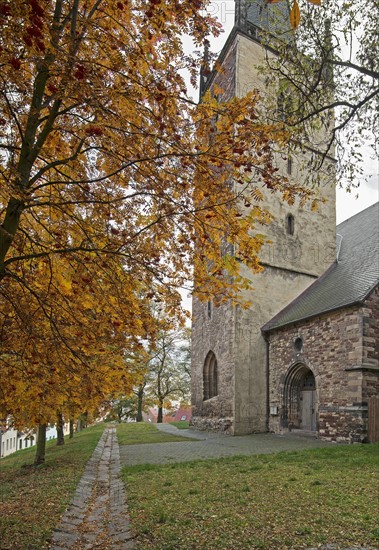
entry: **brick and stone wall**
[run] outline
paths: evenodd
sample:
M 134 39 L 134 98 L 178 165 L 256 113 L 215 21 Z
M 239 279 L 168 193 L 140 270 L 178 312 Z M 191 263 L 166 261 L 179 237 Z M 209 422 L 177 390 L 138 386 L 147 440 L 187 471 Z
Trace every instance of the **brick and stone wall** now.
M 361 310 L 363 325 L 363 340 L 362 344 L 363 348 L 363 356 L 362 361 L 364 364 L 378 366 L 379 364 L 379 287 L 376 287 L 372 292 L 366 301 L 364 306 Z
M 302 364 L 309 368 L 315 376 L 316 388 L 317 428 L 320 438 L 343 442 L 354 442 L 365 441 L 367 436 L 367 407 L 369 398 L 379 394 L 378 326 L 379 320 L 379 289 L 375 288 L 364 304 L 346 308 L 273 331 L 269 334 L 270 364 L 270 407 L 274 414 L 270 415 L 269 427 L 271 431 L 279 432 L 285 428 L 282 417 L 284 388 L 287 374 L 293 365 Z M 295 349 L 294 343 L 297 338 L 301 338 L 304 346 L 300 352 Z

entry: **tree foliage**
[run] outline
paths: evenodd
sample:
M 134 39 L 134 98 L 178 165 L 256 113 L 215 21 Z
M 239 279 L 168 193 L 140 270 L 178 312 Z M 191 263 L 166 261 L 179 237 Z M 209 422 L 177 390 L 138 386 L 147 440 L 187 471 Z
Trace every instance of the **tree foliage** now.
M 188 398 L 190 394 L 190 331 L 168 323 L 164 318 L 160 320 L 161 328 L 158 333 L 156 342 L 150 352 L 150 358 L 147 364 L 148 374 L 147 381 L 146 393 L 158 407 L 158 413 L 157 422 L 163 422 L 163 408 L 169 406 L 171 400 L 182 400 Z
M 322 151 L 322 156 L 314 159 L 311 168 L 316 174 L 328 156 L 336 150 L 338 180 L 349 188 L 367 175 L 367 158 L 371 153 L 377 157 L 378 134 L 379 62 L 379 36 L 377 28 L 377 2 L 373 0 L 352 2 L 325 0 L 321 6 L 311 6 L 304 0 L 301 11 L 301 22 L 293 39 L 286 44 L 276 44 L 277 56 L 267 55 L 268 68 L 264 69 L 269 83 L 277 90 L 279 81 L 279 92 L 286 95 L 287 114 L 286 119 L 287 128 L 291 128 L 294 143 L 315 148 Z M 271 115 L 276 112 L 277 116 L 270 120 L 279 120 L 281 113 L 273 107 L 277 100 L 277 96 L 271 98 L 270 109 Z M 320 135 L 330 137 L 320 141 Z M 372 151 L 365 152 L 364 145 Z
M 0 320 L 2 381 L 0 415 L 12 413 L 18 423 L 47 423 L 58 409 L 68 419 L 99 406 L 105 398 L 116 391 L 125 396 L 139 381 L 139 372 L 129 368 L 128 358 L 141 351 L 145 340 L 153 341 L 158 329 L 149 304 L 163 302 L 167 315 L 179 315 L 181 298 L 178 291 L 190 278 L 196 248 L 196 292 L 203 298 L 217 294 L 220 300 L 234 299 L 249 282 L 238 275 L 239 264 L 219 247 L 228 242 L 239 247 L 239 255 L 254 270 L 259 270 L 258 254 L 263 240 L 252 235 L 250 228 L 271 218 L 256 200 L 250 214 L 242 219 L 238 206 L 239 197 L 253 196 L 259 183 L 291 200 L 307 200 L 312 193 L 281 178 L 274 167 L 272 149 L 289 139 L 281 124 L 260 124 L 255 116 L 258 93 L 225 103 L 217 92 L 196 106 L 188 99 L 183 70 L 196 77 L 197 60 L 183 53 L 182 34 L 190 35 L 197 46 L 202 45 L 208 33 L 218 33 L 218 26 L 204 11 L 208 1 L 111 0 L 0 0 L 0 238 Z M 225 271 L 233 275 L 233 280 L 224 276 Z

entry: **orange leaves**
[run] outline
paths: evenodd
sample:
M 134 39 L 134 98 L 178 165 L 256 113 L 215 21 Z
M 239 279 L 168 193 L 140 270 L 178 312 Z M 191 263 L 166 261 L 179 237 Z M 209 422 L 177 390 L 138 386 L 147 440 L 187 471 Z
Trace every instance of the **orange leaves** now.
M 297 0 L 294 0 L 293 6 L 292 6 L 290 14 L 290 20 L 291 26 L 295 29 L 299 26 L 300 20 L 300 11 Z
M 21 63 L 20 59 L 14 57 L 9 60 L 9 64 L 16 70 L 19 70 L 21 67 Z
M 79 63 L 79 64 L 76 65 L 76 68 L 73 74 L 74 77 L 78 80 L 82 80 L 85 78 L 86 70 L 84 66 L 84 65 Z
M 108 269 L 99 266 L 95 256 L 87 258 L 86 265 L 77 265 L 73 271 L 69 257 L 56 256 L 48 263 L 35 264 L 34 277 L 29 280 L 31 295 L 27 295 L 17 283 L 10 283 L 2 292 L 0 323 L 3 329 L 3 349 L 11 348 L 12 354 L 7 358 L 1 353 L 0 362 L 3 374 L 12 371 L 11 384 L 3 383 L 4 397 L 1 412 L 7 414 L 11 411 L 19 419 L 26 418 L 33 424 L 39 415 L 50 419 L 58 405 L 65 411 L 73 400 L 83 409 L 99 406 L 106 396 L 118 389 L 122 374 L 124 383 L 133 384 L 133 375 L 125 365 L 125 349 L 130 353 L 139 345 L 138 338 L 144 336 L 151 318 L 148 303 L 143 303 L 134 291 L 133 279 L 117 267 L 118 260 L 110 257 Z M 3 316 L 7 309 L 12 312 L 12 304 L 15 299 L 21 308 L 17 314 L 6 315 L 7 323 L 2 326 Z M 19 404 L 15 411 L 15 401 Z
M 101 127 L 94 125 L 90 125 L 85 129 L 85 133 L 90 136 L 100 136 L 103 134 L 103 130 Z
M 0 17 L 3 18 L 9 17 L 11 14 L 11 6 L 10 2 L 4 1 L 4 0 L 0 2 Z M 2 20 L 2 23 L 4 23 L 4 20 Z
M 25 27 L 25 30 L 23 34 L 23 40 L 26 46 L 30 47 L 34 46 L 37 52 L 45 53 L 44 32 L 44 21 L 45 11 L 44 9 L 38 0 L 28 0 L 29 7 L 28 14 L 28 23 Z

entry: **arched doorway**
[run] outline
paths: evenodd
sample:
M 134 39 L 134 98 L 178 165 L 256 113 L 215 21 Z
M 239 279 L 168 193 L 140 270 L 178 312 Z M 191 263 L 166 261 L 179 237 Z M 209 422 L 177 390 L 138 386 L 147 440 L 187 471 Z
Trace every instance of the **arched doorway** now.
M 308 367 L 303 364 L 296 364 L 290 368 L 285 378 L 283 396 L 282 423 L 282 427 L 286 428 L 313 431 L 317 430 L 317 408 L 316 381 L 313 372 Z

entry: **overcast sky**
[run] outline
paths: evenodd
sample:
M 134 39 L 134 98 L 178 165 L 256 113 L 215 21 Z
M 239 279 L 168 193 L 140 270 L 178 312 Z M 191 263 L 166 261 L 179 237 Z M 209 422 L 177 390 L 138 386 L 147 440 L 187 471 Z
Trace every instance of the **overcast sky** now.
M 368 155 L 365 165 L 365 169 L 369 179 L 367 183 L 361 181 L 359 189 L 353 189 L 351 193 L 347 193 L 344 189 L 337 188 L 337 224 L 345 220 L 378 201 L 379 199 L 379 181 L 378 174 L 379 170 L 378 159 L 372 160 Z M 224 31 L 221 36 L 216 39 L 212 39 L 211 44 L 212 51 L 216 53 L 221 50 L 234 24 L 234 0 L 213 0 L 210 6 L 210 13 L 218 18 L 223 25 Z

